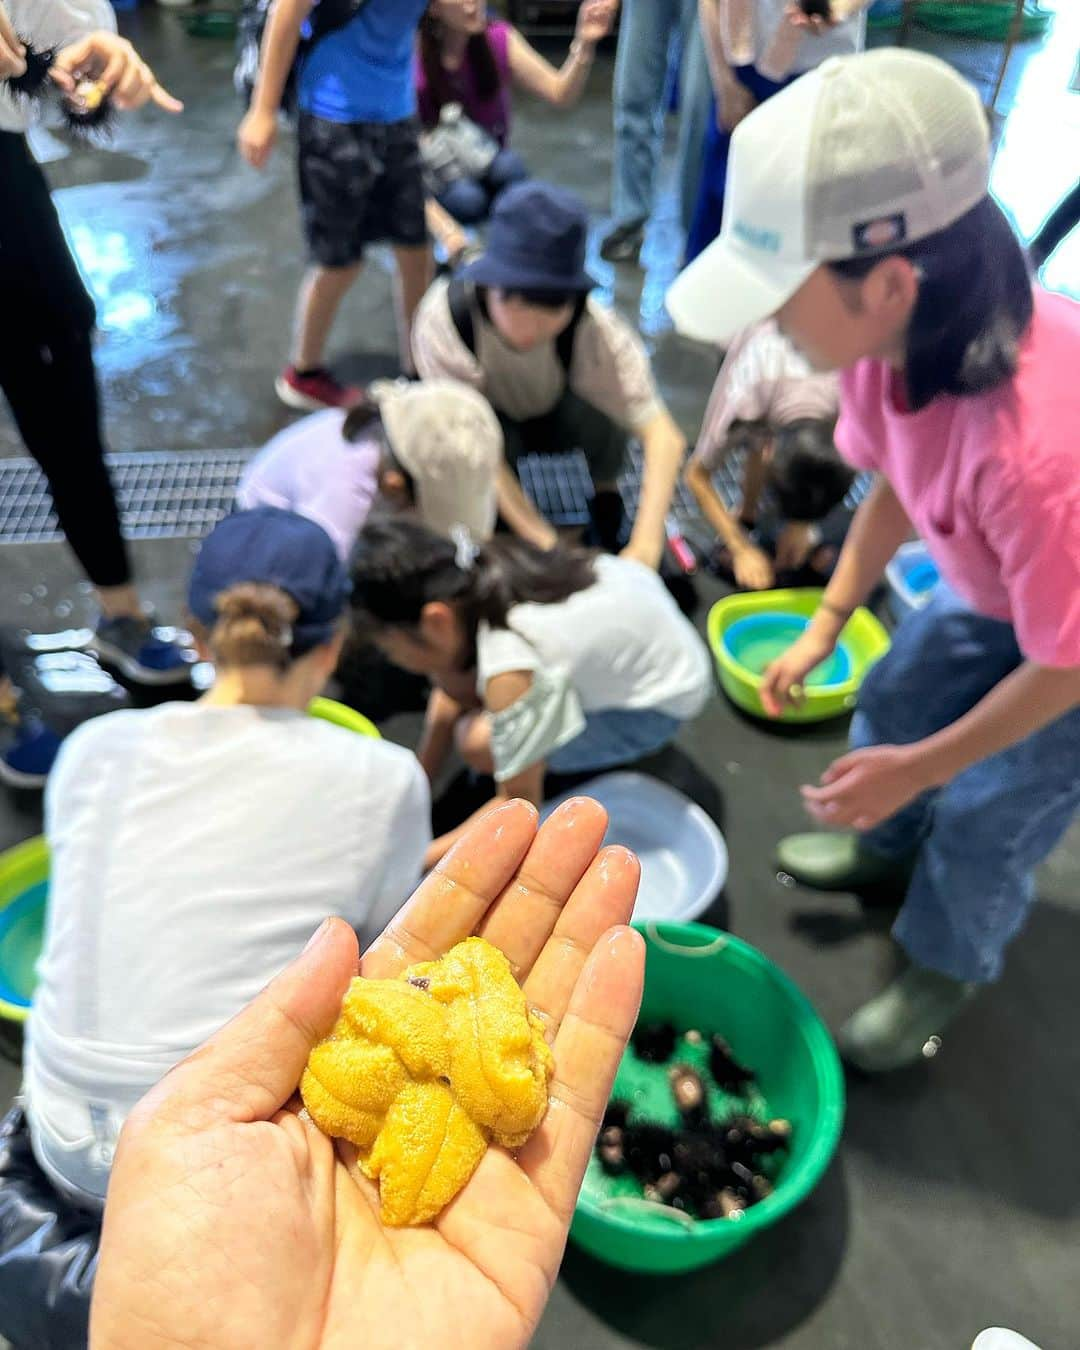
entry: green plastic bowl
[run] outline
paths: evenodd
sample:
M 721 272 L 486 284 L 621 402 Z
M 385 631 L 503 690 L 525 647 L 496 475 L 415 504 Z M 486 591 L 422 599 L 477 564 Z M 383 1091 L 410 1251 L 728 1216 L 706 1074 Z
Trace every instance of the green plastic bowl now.
M 0 1019 L 23 1023 L 28 1014 L 36 979 L 36 963 L 42 947 L 49 872 L 49 854 L 45 838 L 39 835 L 0 853 Z
M 335 700 L 319 696 L 310 702 L 307 710 L 310 715 L 370 738 L 381 739 L 381 733 L 372 721 L 352 708 Z
M 590 1159 L 570 1235 L 589 1254 L 621 1268 L 655 1274 L 686 1272 L 722 1259 L 800 1204 L 819 1182 L 837 1147 L 844 1115 L 844 1078 L 832 1037 L 809 1002 L 789 978 L 760 952 L 737 938 L 702 924 L 636 923 L 647 940 L 646 974 L 641 1017 L 644 1021 L 670 1020 L 679 1028 L 721 1033 L 728 1039 L 737 1058 L 757 1071 L 761 1096 L 749 1101 L 751 1111 L 762 1118 L 784 1117 L 793 1123 L 792 1143 L 774 1179 L 775 1191 L 737 1219 L 696 1220 L 671 1208 L 645 1201 L 634 1178 L 607 1176 L 595 1155 Z M 629 1100 L 652 1119 L 674 1125 L 677 1116 L 664 1071 L 641 1062 L 628 1050 L 619 1069 L 613 1096 Z M 709 1095 L 714 1117 L 730 1099 L 711 1086 Z
M 719 671 L 721 684 L 731 701 L 751 715 L 771 721 L 814 722 L 841 715 L 853 709 L 859 687 L 868 669 L 889 650 L 890 638 L 881 623 L 866 608 L 858 608 L 843 629 L 835 654 L 808 676 L 804 686 L 805 700 L 798 708 L 787 707 L 779 719 L 768 718 L 759 696 L 760 680 L 766 667 L 798 637 L 820 604 L 824 591 L 818 587 L 737 594 L 717 602 L 708 615 L 707 634 Z

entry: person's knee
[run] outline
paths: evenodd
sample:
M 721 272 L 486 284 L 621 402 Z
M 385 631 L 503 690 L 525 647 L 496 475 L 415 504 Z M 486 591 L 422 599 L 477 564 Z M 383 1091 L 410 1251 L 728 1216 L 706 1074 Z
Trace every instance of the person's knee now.
M 489 194 L 483 186 L 474 180 L 462 178 L 455 181 L 439 196 L 440 204 L 461 224 L 466 225 L 477 224 L 486 219 L 489 209 Z
M 490 722 L 486 714 L 477 712 L 465 715 L 457 723 L 455 729 L 455 746 L 460 756 L 469 768 L 480 774 L 492 774 L 494 767 L 491 744 Z
M 529 171 L 523 159 L 514 150 L 507 148 L 499 152 L 487 174 L 487 181 L 493 193 L 497 194 L 513 184 L 526 180 L 529 176 Z

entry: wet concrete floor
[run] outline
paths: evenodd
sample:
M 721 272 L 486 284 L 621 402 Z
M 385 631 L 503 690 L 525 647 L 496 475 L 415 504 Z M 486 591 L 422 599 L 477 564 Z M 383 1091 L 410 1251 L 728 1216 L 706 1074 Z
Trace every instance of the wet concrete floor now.
M 1080 1051 L 1075 1035 L 1075 966 L 1080 937 L 1080 832 L 1075 831 L 1039 875 L 1039 903 L 1000 983 L 971 1005 L 933 1064 L 882 1083 L 850 1079 L 847 1129 L 835 1163 L 803 1209 L 734 1257 L 694 1276 L 664 1280 L 624 1276 L 571 1250 L 535 1344 L 543 1350 L 605 1350 L 638 1345 L 670 1350 L 780 1346 L 809 1350 L 965 1350 L 981 1327 L 1013 1326 L 1047 1350 L 1080 1345 L 1075 1253 L 1080 1243 L 1080 1172 L 1075 1165 L 1075 1122 L 1080 1111 Z M 75 151 L 51 133 L 36 134 L 69 232 L 98 299 L 102 331 L 99 360 L 111 446 L 119 451 L 256 445 L 288 420 L 270 388 L 285 348 L 300 254 L 290 138 L 284 135 L 271 167 L 261 177 L 241 164 L 231 140 L 238 112 L 229 82 L 230 44 L 187 37 L 176 15 L 145 9 L 124 24 L 187 108 L 181 119 L 145 114 L 124 120 L 108 148 Z M 805 825 L 797 794 L 844 747 L 843 725 L 785 735 L 741 719 L 719 695 L 657 770 L 698 797 L 721 820 L 732 854 L 725 900 L 708 915 L 760 947 L 792 974 L 832 1026 L 888 978 L 895 960 L 884 922 L 847 896 L 825 897 L 779 885 L 769 857 L 776 839 Z M 1080 172 L 1080 97 L 1066 92 L 1080 35 L 1074 6 L 1061 3 L 1054 39 L 1018 52 L 1006 82 L 995 185 L 1027 236 Z M 668 333 L 660 304 L 678 246 L 667 200 L 646 244 L 644 273 L 593 261 L 597 277 L 619 305 L 637 317 L 654 350 L 661 386 L 688 433 L 695 431 L 715 366 L 714 356 Z M 600 220 L 606 208 L 610 158 L 610 61 L 599 62 L 582 108 L 567 117 L 520 106 L 516 143 L 535 171 L 578 188 Z M 90 612 L 74 566 L 61 545 L 0 546 L 0 620 L 40 629 L 68 626 Z M 388 258 L 376 250 L 366 279 L 351 295 L 331 348 L 340 370 L 360 376 L 394 369 Z M 182 540 L 138 543 L 133 551 L 145 593 L 166 617 L 178 614 L 191 544 Z M 0 847 L 38 831 L 39 804 L 26 797 L 0 799 Z M 986 87 L 996 71 L 996 48 L 953 41 L 946 54 Z M 1080 294 L 1080 234 L 1053 259 L 1046 281 Z M 12 425 L 0 412 L 0 455 L 20 452 Z M 416 735 L 416 718 L 400 717 L 387 730 L 406 742 Z M 13 1068 L 0 1078 L 5 1098 L 18 1082 Z M 720 589 L 704 582 L 702 616 Z

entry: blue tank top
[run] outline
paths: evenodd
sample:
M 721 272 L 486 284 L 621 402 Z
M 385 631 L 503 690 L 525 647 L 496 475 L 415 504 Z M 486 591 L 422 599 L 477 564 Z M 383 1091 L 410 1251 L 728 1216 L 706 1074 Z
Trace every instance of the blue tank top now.
M 367 0 L 360 12 L 343 28 L 320 39 L 302 63 L 299 81 L 299 107 L 304 111 L 327 120 L 342 123 L 360 122 L 389 123 L 401 121 L 414 115 L 413 55 L 417 25 L 428 0 Z

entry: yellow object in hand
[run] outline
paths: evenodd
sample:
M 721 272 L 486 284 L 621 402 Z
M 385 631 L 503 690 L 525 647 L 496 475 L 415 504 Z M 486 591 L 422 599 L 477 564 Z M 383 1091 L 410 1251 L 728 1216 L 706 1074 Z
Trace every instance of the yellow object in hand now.
M 353 979 L 334 1030 L 312 1052 L 301 1082 L 301 1094 L 310 1116 L 325 1133 L 351 1141 L 358 1149 L 364 1174 L 379 1182 L 383 1222 L 395 1227 L 431 1221 L 468 1182 L 490 1142 L 511 1149 L 521 1147 L 543 1118 L 554 1064 L 539 1017 L 530 1012 L 504 954 L 481 938 L 468 938 L 438 960 L 410 967 L 396 980 Z

